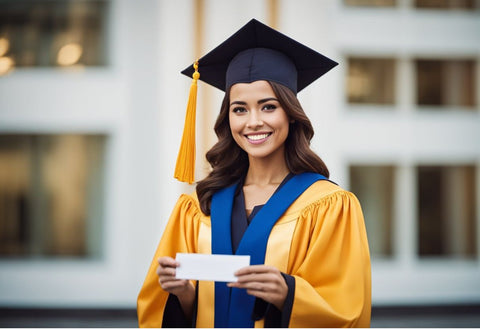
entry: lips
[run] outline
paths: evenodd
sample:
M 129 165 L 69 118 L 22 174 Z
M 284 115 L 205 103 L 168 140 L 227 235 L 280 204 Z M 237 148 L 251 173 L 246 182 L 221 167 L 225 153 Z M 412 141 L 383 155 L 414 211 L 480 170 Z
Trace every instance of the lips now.
M 245 135 L 245 136 L 249 142 L 254 143 L 261 143 L 267 139 L 272 133 L 259 133 L 257 134 L 253 134 Z

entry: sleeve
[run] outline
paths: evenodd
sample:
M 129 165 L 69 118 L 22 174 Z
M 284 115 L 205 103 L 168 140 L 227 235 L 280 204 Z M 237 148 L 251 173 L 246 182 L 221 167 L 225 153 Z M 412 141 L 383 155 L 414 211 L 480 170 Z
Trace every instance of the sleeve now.
M 302 213 L 299 219 L 301 224 L 297 226 L 290 253 L 290 257 L 293 261 L 290 267 L 291 274 L 295 280 L 295 294 L 288 327 L 370 327 L 371 297 L 371 275 L 369 249 L 362 211 L 358 199 L 351 193 L 343 190 L 334 193 L 307 207 Z
M 162 323 L 166 318 L 171 319 L 171 317 L 164 317 L 165 309 L 178 308 L 179 302 L 175 303 L 175 298 L 169 298 L 169 294 L 163 290 L 158 282 L 158 278 L 156 271 L 158 266 L 157 259 L 163 256 L 168 256 L 175 258 L 177 252 L 191 253 L 197 251 L 197 239 L 200 221 L 201 213 L 193 197 L 185 195 L 181 195 L 169 219 L 150 266 L 146 277 L 137 299 L 137 311 L 139 327 L 156 327 L 175 326 L 176 324 L 168 323 Z M 179 323 L 182 327 L 185 319 L 179 319 Z
M 277 309 L 273 304 L 267 302 L 260 298 L 256 298 L 253 313 L 251 318 L 255 321 L 259 320 L 263 318 L 264 320 L 264 328 L 287 328 L 289 323 L 292 309 L 295 292 L 295 281 L 294 277 L 284 273 L 281 273 L 287 285 L 288 289 L 287 295 L 282 310 Z

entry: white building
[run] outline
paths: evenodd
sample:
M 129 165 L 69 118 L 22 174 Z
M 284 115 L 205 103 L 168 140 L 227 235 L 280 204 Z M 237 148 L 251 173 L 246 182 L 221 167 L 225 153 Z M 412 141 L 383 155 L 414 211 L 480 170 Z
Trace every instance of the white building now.
M 217 0 L 66 1 L 34 2 L 33 8 L 18 0 L 0 2 L 0 14 L 14 19 L 0 19 L 0 103 L 0 307 L 85 307 L 132 308 L 168 216 L 179 194 L 194 189 L 173 180 L 173 170 L 181 135 L 190 80 L 178 73 L 254 17 L 338 61 L 339 66 L 298 95 L 316 130 L 313 146 L 328 165 L 333 180 L 356 193 L 364 208 L 372 255 L 373 305 L 452 304 L 480 303 L 480 8 L 478 1 L 457 1 L 454 9 L 418 8 L 436 2 L 416 0 L 300 0 Z M 204 151 L 214 143 L 213 124 L 223 94 L 201 83 L 198 112 L 198 179 L 205 173 Z

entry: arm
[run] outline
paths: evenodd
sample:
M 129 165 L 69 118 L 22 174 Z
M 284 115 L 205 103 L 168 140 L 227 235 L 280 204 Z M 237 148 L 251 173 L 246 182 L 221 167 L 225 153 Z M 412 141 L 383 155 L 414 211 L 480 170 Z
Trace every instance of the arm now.
M 189 280 L 175 279 L 176 269 L 180 264 L 171 257 L 160 257 L 158 260 L 157 274 L 159 283 L 162 289 L 167 292 L 176 296 L 177 297 L 184 314 L 187 319 L 192 319 L 193 307 L 195 299 L 195 289 L 192 283 Z
M 168 315 L 174 314 L 191 313 L 190 306 L 191 292 L 187 293 L 179 299 L 168 291 L 164 290 L 159 282 L 160 278 L 157 272 L 159 265 L 158 259 L 165 257 L 174 258 L 177 252 L 195 252 L 201 213 L 194 199 L 190 196 L 182 195 L 176 205 L 171 215 L 156 251 L 150 266 L 146 277 L 137 299 L 137 310 L 139 327 L 151 327 L 180 326 L 185 327 L 185 322 L 191 322 L 192 319 L 185 316 L 168 317 Z M 167 290 L 173 289 L 171 282 L 165 286 Z M 194 287 L 185 285 L 184 288 L 190 291 Z M 180 321 L 177 323 L 170 323 L 177 320 Z M 163 266 L 167 268 L 172 266 Z
M 290 254 L 289 272 L 295 279 L 295 297 L 289 326 L 294 327 L 368 327 L 370 323 L 371 291 L 370 284 L 370 262 L 367 238 L 362 213 L 358 201 L 352 193 L 341 191 L 326 197 L 310 207 L 300 218 L 302 224 L 297 227 L 292 243 Z

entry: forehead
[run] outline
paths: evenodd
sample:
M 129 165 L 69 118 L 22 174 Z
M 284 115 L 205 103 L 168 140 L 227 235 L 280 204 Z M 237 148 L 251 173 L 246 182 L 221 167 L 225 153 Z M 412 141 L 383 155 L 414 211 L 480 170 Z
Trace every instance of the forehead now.
M 269 97 L 276 97 L 271 86 L 267 81 L 263 80 L 259 80 L 249 83 L 238 83 L 233 85 L 230 90 L 230 100 L 255 99 Z

